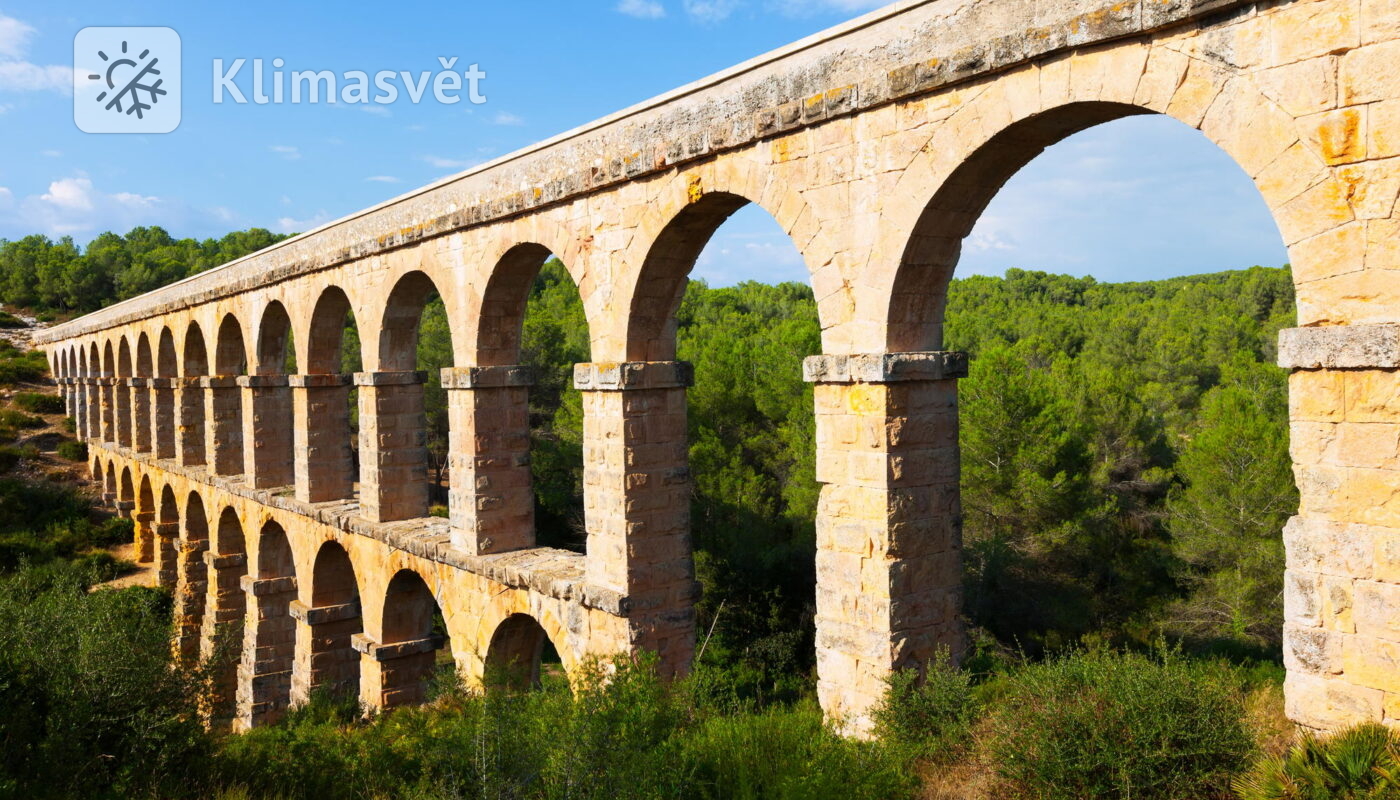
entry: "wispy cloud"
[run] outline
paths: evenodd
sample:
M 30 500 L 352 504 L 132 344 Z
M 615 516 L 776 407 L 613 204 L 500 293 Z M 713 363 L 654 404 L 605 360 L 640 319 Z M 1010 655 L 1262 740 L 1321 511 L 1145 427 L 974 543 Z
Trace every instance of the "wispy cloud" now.
M 460 159 L 446 158 L 432 155 L 428 155 L 421 158 L 435 168 L 444 169 L 465 169 L 483 163 L 479 160 L 473 159 Z
M 400 183 L 401 182 L 399 178 L 393 176 L 381 175 L 367 177 L 365 180 L 370 182 L 374 182 L 390 184 Z
M 279 233 L 299 233 L 308 231 L 318 227 L 331 220 L 331 216 L 326 211 L 322 210 L 317 212 L 311 217 L 303 219 L 298 219 L 291 217 L 282 217 L 277 220 L 276 227 Z
M 301 158 L 301 154 L 298 147 L 294 146 L 280 145 L 269 146 L 269 150 L 280 155 L 287 160 L 296 160 Z
M 686 13 L 692 18 L 705 23 L 718 23 L 728 18 L 740 5 L 739 0 L 683 0 L 683 6 Z
M 33 27 L 15 18 L 0 15 L 0 91 L 55 91 L 67 95 L 73 91 L 73 71 L 69 66 L 55 65 L 37 65 L 26 60 L 30 40 L 36 32 Z
M 521 116 L 505 111 L 499 111 L 494 116 L 492 120 L 493 124 L 503 126 L 521 126 L 525 124 L 525 120 Z
M 770 0 L 770 8 L 786 16 L 793 17 L 806 17 L 824 13 L 836 13 L 855 14 L 875 9 L 887 4 L 888 0 Z
M 63 155 L 61 151 L 54 149 L 46 149 L 40 151 L 40 154 L 46 157 L 55 158 L 61 157 Z
M 658 19 L 666 16 L 666 11 L 663 5 L 655 0 L 621 0 L 616 7 L 616 11 L 625 15 L 641 19 Z

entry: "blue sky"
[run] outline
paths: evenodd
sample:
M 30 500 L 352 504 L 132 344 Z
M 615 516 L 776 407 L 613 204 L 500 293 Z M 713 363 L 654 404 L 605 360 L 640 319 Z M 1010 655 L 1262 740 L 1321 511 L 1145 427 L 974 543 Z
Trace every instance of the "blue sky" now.
M 81 245 L 103 230 L 158 223 L 178 236 L 213 236 L 256 225 L 284 232 L 304 230 L 579 125 L 878 7 L 878 0 L 524 0 L 513 2 L 397 3 L 0 2 L 0 237 L 71 235 Z M 1050 149 L 1005 186 L 965 245 L 960 272 L 995 274 L 1014 266 L 1126 281 L 1282 262 L 1287 256 L 1260 197 L 1238 167 L 1197 133 L 1165 118 L 1139 117 L 1089 130 Z M 182 36 L 184 90 L 182 125 L 171 135 L 84 135 L 72 122 L 73 37 L 83 26 L 167 25 Z M 456 70 L 480 64 L 484 105 L 397 102 L 389 106 L 213 104 L 213 59 L 285 59 L 286 69 L 436 72 L 439 57 L 457 58 Z M 806 272 L 785 236 L 764 213 L 751 207 L 720 229 L 694 273 L 718 286 L 744 280 L 803 280 Z

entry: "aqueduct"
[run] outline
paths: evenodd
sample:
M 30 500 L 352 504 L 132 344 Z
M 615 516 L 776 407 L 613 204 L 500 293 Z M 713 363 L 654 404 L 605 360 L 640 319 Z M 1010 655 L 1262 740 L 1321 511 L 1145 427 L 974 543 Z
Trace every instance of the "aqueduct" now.
M 686 364 L 675 361 L 675 310 L 690 269 L 713 229 L 746 202 L 762 205 L 790 235 L 811 271 L 826 352 L 804 365 L 815 392 L 819 483 L 817 631 L 819 694 L 828 714 L 860 733 L 888 672 L 961 642 L 957 389 L 966 361 L 941 349 L 942 300 L 964 237 L 1001 184 L 1044 148 L 1077 131 L 1130 114 L 1164 114 L 1200 130 L 1253 178 L 1290 250 L 1300 327 L 1281 337 L 1280 365 L 1291 369 L 1292 448 L 1302 507 L 1285 532 L 1287 701 L 1291 718 L 1318 729 L 1361 720 L 1400 721 L 1400 321 L 1400 9 L 1394 0 L 907 0 L 654 100 L 181 282 L 48 330 L 40 336 L 110 500 L 135 519 L 141 551 L 176 594 L 179 650 L 189 659 L 229 641 L 243 653 L 237 669 L 220 678 L 213 716 L 240 728 L 260 724 L 320 686 L 357 687 L 364 702 L 382 707 L 415 701 L 444 633 L 460 672 L 479 681 L 488 661 L 536 658 L 547 637 L 571 671 L 588 655 L 655 650 L 667 671 L 685 670 L 693 651 L 695 585 L 687 526 Z M 522 310 L 534 275 L 549 252 L 566 264 L 584 299 L 592 356 L 574 372 L 584 403 L 586 555 L 536 547 L 527 445 L 526 370 L 519 367 Z M 413 344 L 424 299 L 436 290 L 448 310 L 455 367 L 442 374 L 450 405 L 450 518 L 428 518 L 422 427 L 423 374 L 414 371 Z M 340 330 L 348 311 L 360 326 L 363 371 L 342 375 Z M 358 464 L 351 454 L 347 397 L 358 389 Z

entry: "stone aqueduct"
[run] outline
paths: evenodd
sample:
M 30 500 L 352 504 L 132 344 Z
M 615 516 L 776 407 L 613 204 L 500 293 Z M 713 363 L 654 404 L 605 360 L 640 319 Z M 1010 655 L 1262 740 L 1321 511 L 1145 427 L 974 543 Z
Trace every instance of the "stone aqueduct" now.
M 656 650 L 666 670 L 685 670 L 695 643 L 695 585 L 687 526 L 686 364 L 676 362 L 674 310 L 692 264 L 714 228 L 744 203 L 759 203 L 790 235 L 806 261 L 819 306 L 824 353 L 804 366 L 815 387 L 819 483 L 817 637 L 820 698 L 828 714 L 861 733 L 887 673 L 960 641 L 957 383 L 966 362 L 940 349 L 944 294 L 964 237 L 999 186 L 1045 147 L 1077 131 L 1131 114 L 1165 114 L 1201 131 L 1253 178 L 1290 250 L 1301 327 L 1281 337 L 1280 364 L 1291 369 L 1292 448 L 1302 507 L 1286 529 L 1287 705 L 1293 719 L 1319 729 L 1365 719 L 1400 721 L 1400 335 L 1400 17 L 1395 0 L 939 0 L 903 2 L 622 113 L 176 284 L 40 334 L 108 495 L 136 520 L 141 551 L 176 594 L 179 651 L 189 657 L 241 636 L 242 663 L 222 680 L 214 716 L 240 728 L 260 724 L 321 685 L 352 687 L 373 707 L 414 702 L 441 638 L 431 631 L 434 602 L 442 609 L 454 659 L 467 680 L 480 680 L 487 661 L 536 658 L 546 636 L 571 672 L 587 655 Z M 520 327 L 528 286 L 550 252 L 568 267 L 587 309 L 593 361 L 575 369 L 585 413 L 586 556 L 534 547 Z M 413 371 L 418 314 L 434 289 L 449 312 L 455 367 L 442 375 L 450 403 L 450 519 L 427 518 L 421 374 Z M 339 375 L 340 330 L 347 311 L 359 322 L 364 372 Z M 358 386 L 359 466 L 352 475 L 346 406 L 350 385 Z M 290 335 L 299 369 L 287 375 L 282 351 Z

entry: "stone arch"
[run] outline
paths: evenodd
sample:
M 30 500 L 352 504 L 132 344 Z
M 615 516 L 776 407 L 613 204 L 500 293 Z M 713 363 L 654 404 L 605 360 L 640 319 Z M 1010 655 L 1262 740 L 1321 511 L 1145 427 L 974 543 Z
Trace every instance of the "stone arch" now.
M 177 580 L 175 596 L 176 652 L 185 664 L 194 664 L 201 658 L 201 636 L 204 625 L 207 592 L 209 583 L 205 553 L 209 551 L 209 522 L 202 497 L 194 490 L 186 495 L 182 517 L 178 555 Z
M 242 325 L 234 313 L 227 313 L 222 318 L 217 331 L 214 361 L 214 375 L 223 376 L 236 376 L 246 374 L 249 362 Z
M 187 327 L 184 338 L 182 372 L 182 377 L 199 377 L 209 375 L 209 362 L 205 337 L 198 321 L 191 321 Z
M 287 374 L 287 349 L 291 332 L 291 319 L 284 305 L 278 300 L 267 303 L 257 328 L 255 358 L 251 373 L 258 375 L 280 375 Z
M 123 335 L 119 337 L 117 349 L 116 384 L 113 388 L 113 410 L 116 434 L 115 440 L 120 446 L 129 447 L 133 446 L 132 389 L 130 380 L 133 376 L 133 366 L 131 350 L 128 338 Z
M 296 597 L 296 572 L 293 552 L 286 532 L 278 522 L 269 518 L 263 524 L 257 538 L 257 557 L 248 598 L 240 681 L 238 688 L 238 728 L 245 729 L 273 722 L 280 718 L 291 703 L 292 676 L 295 658 L 296 621 L 291 614 L 291 606 Z
M 416 369 L 416 352 L 423 312 L 430 297 L 435 294 L 444 298 L 433 279 L 425 271 L 413 270 L 400 277 L 389 294 L 381 317 L 377 343 L 378 369 L 384 372 L 402 372 Z M 452 336 L 454 352 L 456 349 L 457 337 L 449 314 L 449 331 Z
M 149 335 L 144 331 L 139 334 L 137 342 L 134 377 L 143 378 L 149 378 L 154 376 L 152 351 Z
M 108 460 L 105 467 L 104 494 L 104 498 L 108 504 L 112 504 L 116 502 L 118 498 L 118 478 L 114 460 Z
M 363 632 L 360 590 L 354 566 L 345 548 L 335 541 L 325 541 L 317 552 L 312 566 L 310 587 L 301 589 L 301 596 L 310 600 L 293 612 L 298 619 L 296 657 L 292 681 L 293 703 L 304 703 L 317 691 L 339 696 L 358 696 L 360 680 L 360 659 L 354 648 L 354 638 Z
M 525 613 L 512 613 L 496 626 L 486 651 L 484 685 L 517 690 L 539 687 L 541 680 L 542 659 L 547 645 L 558 648 L 542 625 L 535 617 Z
M 1091 127 L 1129 116 L 1160 113 L 1199 130 L 1234 160 L 1258 188 L 1289 248 L 1296 285 L 1312 274 L 1328 275 L 1338 247 L 1316 247 L 1348 227 L 1354 215 L 1346 200 L 1348 195 L 1317 154 L 1301 143 L 1300 125 L 1245 78 L 1221 69 L 1199 68 L 1178 52 L 1120 43 L 1075 56 L 1074 75 L 1081 75 L 1065 95 L 1017 92 L 1016 85 L 1039 81 L 1035 70 L 1021 70 L 995 79 L 995 84 L 963 106 L 937 129 L 895 185 L 891 195 L 911 202 L 888 204 L 867 274 L 874 304 L 866 315 L 878 321 L 879 339 L 864 342 L 865 350 L 896 352 L 936 350 L 942 346 L 943 305 L 964 238 L 1004 183 L 1049 146 Z M 1178 76 L 1168 89 L 1156 85 L 1145 76 L 1154 70 Z M 963 120 L 1003 120 L 995 128 L 958 123 Z M 1317 177 L 1312 181 L 1279 180 L 1275 173 Z M 1300 291 L 1300 324 L 1307 324 L 1305 292 Z M 1291 209 L 1311 204 L 1305 217 Z M 1191 86 L 1177 92 L 1182 79 Z
M 174 488 L 167 482 L 161 489 L 154 540 L 154 557 L 158 586 L 174 591 L 178 580 L 178 563 L 177 550 L 180 540 L 180 510 Z
M 200 654 L 212 667 L 211 687 L 206 702 L 206 711 L 212 725 L 217 728 L 231 727 L 236 714 L 237 666 L 243 643 L 243 628 L 248 605 L 241 581 L 247 574 L 247 544 L 242 521 L 235 509 L 229 505 L 221 511 L 216 526 L 211 557 L 207 559 L 209 570 Z
M 371 658 L 379 667 L 379 686 L 365 685 L 367 703 L 384 708 L 393 708 L 420 703 L 426 699 L 429 682 L 434 672 L 437 653 L 447 642 L 445 629 L 435 623 L 442 612 L 429 586 L 417 572 L 403 568 L 395 574 L 388 584 L 382 608 L 380 642 L 377 647 L 371 647 Z M 374 687 L 378 689 L 377 697 L 373 692 Z
M 152 480 L 148 473 L 140 476 L 139 489 L 137 493 L 134 518 L 135 522 L 135 532 L 136 560 L 140 563 L 152 563 L 155 559 L 157 545 L 155 539 L 156 506 Z
M 240 377 L 247 374 L 248 356 L 241 323 L 235 315 L 228 313 L 223 316 L 217 332 L 212 375 L 206 383 L 206 439 L 205 450 L 209 469 L 216 475 L 244 475 L 247 469 L 244 444 L 244 422 L 243 393 L 238 382 Z
M 132 384 L 130 388 L 131 426 L 132 448 L 138 452 L 147 452 L 151 450 L 152 397 L 150 380 L 153 376 L 153 359 L 149 336 L 143 330 L 137 338 Z
M 302 346 L 306 353 L 304 371 L 309 374 L 340 374 L 343 370 L 342 363 L 343 341 L 347 317 L 354 317 L 353 307 L 345 292 L 339 286 L 329 286 L 321 292 L 312 313 L 308 334 Z
M 177 400 L 175 381 L 179 374 L 179 363 L 173 334 L 169 326 L 162 326 L 158 336 L 154 355 L 150 399 L 150 449 L 157 459 L 176 458 Z
M 179 360 L 176 353 L 174 336 L 169 326 L 163 326 L 158 339 L 155 376 L 163 378 L 176 378 L 179 374 Z
M 482 366 L 508 366 L 520 363 L 520 346 L 526 306 L 532 285 L 541 268 L 552 254 L 543 244 L 523 243 L 512 247 L 503 254 L 490 274 L 482 294 L 481 307 L 477 322 L 474 346 L 475 364 Z

